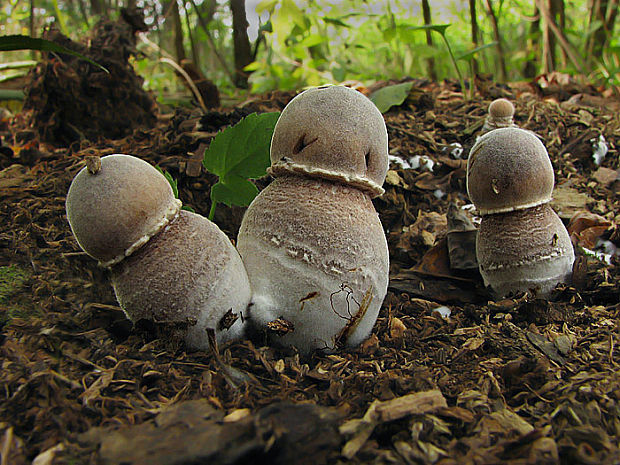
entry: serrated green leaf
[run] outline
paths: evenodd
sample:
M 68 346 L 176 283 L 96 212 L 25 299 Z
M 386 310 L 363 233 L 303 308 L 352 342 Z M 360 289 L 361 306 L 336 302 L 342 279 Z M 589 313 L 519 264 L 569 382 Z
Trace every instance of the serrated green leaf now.
M 276 122 L 279 116 L 279 112 L 258 114 L 252 113 L 235 125 L 224 130 L 217 134 L 205 152 L 203 164 L 208 171 L 222 178 L 233 175 L 245 178 L 258 178 L 264 175 L 270 163 L 269 154 L 270 142 Z
M 84 60 L 98 67 L 107 73 L 110 73 L 106 68 L 85 56 L 79 53 L 69 49 L 49 40 L 21 35 L 9 35 L 7 36 L 0 36 L 0 51 L 31 50 L 35 50 L 60 53 L 71 55 Z
M 258 193 L 258 188 L 250 181 L 241 177 L 233 176 L 222 178 L 211 188 L 211 199 L 215 202 L 220 202 L 230 206 L 234 205 L 241 206 L 245 206 L 249 205 Z
M 206 169 L 219 177 L 219 181 L 211 188 L 211 207 L 208 218 L 213 220 L 216 204 L 220 202 L 230 205 L 246 206 L 250 204 L 259 191 L 247 178 L 258 178 L 266 174 L 266 169 L 270 164 L 269 152 L 272 134 L 280 112 L 272 112 L 260 114 L 252 113 L 235 125 L 224 130 L 217 134 L 204 154 L 203 164 Z
M 407 82 L 399 84 L 384 87 L 374 92 L 370 95 L 370 99 L 383 114 L 393 106 L 401 105 L 406 99 L 413 85 L 413 82 Z

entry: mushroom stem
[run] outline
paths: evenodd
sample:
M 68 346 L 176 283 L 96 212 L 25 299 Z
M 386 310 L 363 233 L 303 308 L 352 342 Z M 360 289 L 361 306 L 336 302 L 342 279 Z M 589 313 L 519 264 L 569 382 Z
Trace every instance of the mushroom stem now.
M 548 203 L 535 207 L 511 212 L 488 215 L 482 217 L 476 245 L 476 251 L 480 272 L 486 285 L 491 287 L 496 296 L 501 297 L 520 291 L 535 290 L 537 297 L 547 297 L 559 282 L 567 283 L 571 281 L 574 253 L 569 235 L 561 220 Z

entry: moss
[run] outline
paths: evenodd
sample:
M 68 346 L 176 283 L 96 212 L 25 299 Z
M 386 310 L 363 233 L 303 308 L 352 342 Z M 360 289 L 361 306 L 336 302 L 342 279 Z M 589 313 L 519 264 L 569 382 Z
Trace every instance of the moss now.
M 15 317 L 26 318 L 33 314 L 32 310 L 17 302 L 13 297 L 22 289 L 31 275 L 25 270 L 14 264 L 9 266 L 0 266 L 0 325 L 6 324 L 10 320 Z

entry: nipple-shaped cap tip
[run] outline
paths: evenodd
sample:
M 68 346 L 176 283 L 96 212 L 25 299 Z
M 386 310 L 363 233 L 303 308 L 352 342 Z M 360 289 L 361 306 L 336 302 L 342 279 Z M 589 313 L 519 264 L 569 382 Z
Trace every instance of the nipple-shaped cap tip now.
M 515 110 L 514 106 L 509 100 L 502 98 L 493 101 L 489 106 L 488 112 L 490 117 L 495 118 L 505 118 L 514 116 Z
M 292 99 L 283 111 L 276 125 L 271 145 L 271 165 L 270 172 L 276 176 L 288 172 L 304 173 L 309 176 L 330 179 L 367 190 L 377 195 L 383 192 L 382 186 L 388 167 L 388 136 L 383 116 L 377 108 L 369 99 L 359 92 L 343 86 L 324 86 L 306 90 Z

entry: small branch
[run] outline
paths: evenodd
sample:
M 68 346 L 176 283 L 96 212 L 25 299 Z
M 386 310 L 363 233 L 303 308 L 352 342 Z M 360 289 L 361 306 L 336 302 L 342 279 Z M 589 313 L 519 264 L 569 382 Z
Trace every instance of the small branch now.
M 536 4 L 538 7 L 547 24 L 554 34 L 560 43 L 561 46 L 566 53 L 573 64 L 580 73 L 584 74 L 583 62 L 579 56 L 575 52 L 571 44 L 557 25 L 553 19 L 546 5 L 543 0 L 535 0 Z
M 203 17 L 201 16 L 197 6 L 194 0 L 190 0 L 190 1 L 196 12 L 201 27 L 205 33 L 210 46 L 221 65 L 224 71 L 232 83 L 234 84 L 234 77 L 227 64 L 225 60 L 218 51 L 214 41 Z
M 167 64 L 174 68 L 186 81 L 191 90 L 195 97 L 198 101 L 203 111 L 207 113 L 207 108 L 201 94 L 194 83 L 191 78 L 184 69 L 173 60 L 166 57 L 161 57 L 159 61 Z

